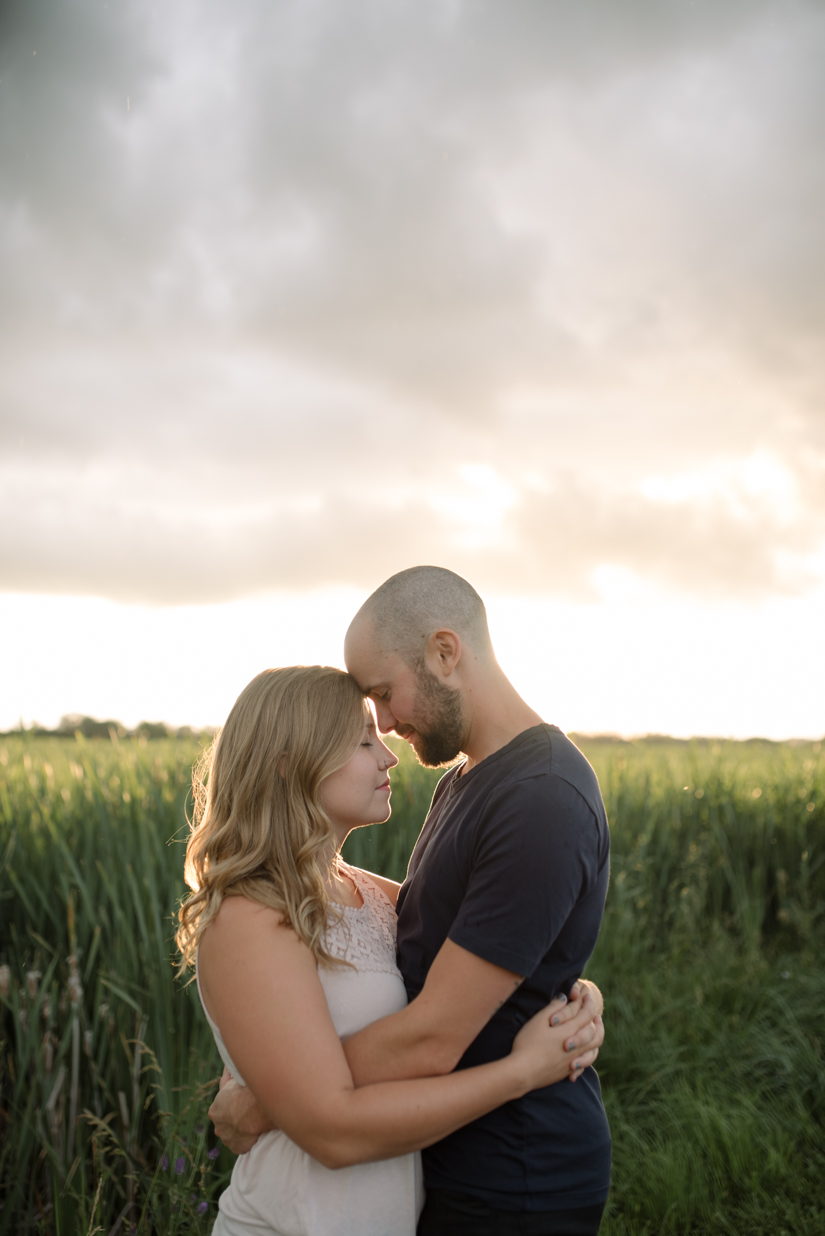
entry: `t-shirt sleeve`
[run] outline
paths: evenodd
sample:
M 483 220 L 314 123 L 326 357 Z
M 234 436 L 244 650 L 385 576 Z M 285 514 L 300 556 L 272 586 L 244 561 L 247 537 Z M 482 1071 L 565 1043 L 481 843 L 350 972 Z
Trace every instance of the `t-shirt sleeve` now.
M 597 877 L 601 851 L 598 822 L 591 808 L 574 787 L 555 776 L 548 782 L 542 778 L 530 779 L 498 792 L 487 804 L 481 816 L 472 847 L 470 875 L 467 890 L 448 936 L 452 941 L 481 958 L 527 978 L 531 975 L 550 949 L 581 896 Z

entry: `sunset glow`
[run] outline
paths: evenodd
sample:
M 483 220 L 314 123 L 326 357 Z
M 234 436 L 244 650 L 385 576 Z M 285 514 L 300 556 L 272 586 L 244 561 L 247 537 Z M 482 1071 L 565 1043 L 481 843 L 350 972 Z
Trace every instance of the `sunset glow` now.
M 821 91 L 825 13 L 813 0 L 659 6 L 397 4 L 389 7 L 281 4 L 73 7 L 71 21 L 52 0 L 19 11 L 0 48 L 2 320 L 0 350 L 0 632 L 7 655 L 0 697 L 0 727 L 77 712 L 215 725 L 250 674 L 273 662 L 340 660 L 343 632 L 354 609 L 388 574 L 417 563 L 438 563 L 466 575 L 488 601 L 501 660 L 529 701 L 570 730 L 820 736 L 825 729 L 821 636 L 825 590 L 825 292 Z

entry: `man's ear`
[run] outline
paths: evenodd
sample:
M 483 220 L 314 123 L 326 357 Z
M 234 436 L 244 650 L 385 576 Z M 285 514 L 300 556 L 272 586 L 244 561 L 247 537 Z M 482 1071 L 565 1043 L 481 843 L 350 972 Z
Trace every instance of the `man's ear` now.
M 425 658 L 429 669 L 439 677 L 450 677 L 461 657 L 462 649 L 461 640 L 457 633 L 449 629 L 440 629 L 431 635 L 427 643 Z

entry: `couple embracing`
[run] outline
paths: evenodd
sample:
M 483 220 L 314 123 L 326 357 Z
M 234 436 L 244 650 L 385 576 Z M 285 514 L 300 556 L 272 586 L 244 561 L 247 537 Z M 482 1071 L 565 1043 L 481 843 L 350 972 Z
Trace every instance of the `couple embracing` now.
M 608 881 L 609 830 L 595 773 L 575 746 L 520 698 L 495 661 L 482 600 L 464 579 L 440 567 L 416 567 L 391 577 L 368 599 L 349 627 L 344 647 L 348 673 L 320 666 L 266 670 L 244 689 L 212 747 L 187 855 L 187 881 L 193 891 L 181 908 L 178 941 L 186 961 L 196 966 L 201 998 L 229 1077 L 210 1112 L 220 1135 L 241 1153 L 220 1204 L 213 1236 L 510 1236 L 588 1236 L 597 1232 L 609 1188 L 610 1137 L 593 1062 L 603 1038 L 601 993 L 579 977 L 596 942 Z M 439 782 L 403 885 L 346 865 L 338 853 L 350 830 L 389 818 L 390 774 L 398 759 L 378 738 L 377 727 L 406 739 L 426 767 L 455 764 Z

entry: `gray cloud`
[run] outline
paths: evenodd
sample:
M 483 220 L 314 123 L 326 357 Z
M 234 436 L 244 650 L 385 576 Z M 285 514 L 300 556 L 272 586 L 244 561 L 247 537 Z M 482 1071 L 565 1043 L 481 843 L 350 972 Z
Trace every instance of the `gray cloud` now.
M 824 534 L 822 497 L 825 292 L 825 162 L 822 151 L 824 12 L 815 2 L 601 3 L 312 3 L 103 7 L 13 0 L 0 17 L 0 317 L 6 342 L 0 361 L 0 581 L 5 589 L 82 591 L 139 600 L 217 599 L 270 588 L 342 581 L 366 586 L 404 562 L 446 559 L 491 586 L 588 594 L 594 568 L 607 563 L 689 592 L 751 596 L 804 588 Z M 460 464 L 493 467 L 513 502 L 485 542 L 439 500 L 464 493 Z M 795 496 L 785 510 L 739 479 L 743 460 L 766 455 L 778 461 Z M 667 503 L 644 496 L 648 476 L 677 477 L 705 467 L 735 478 Z

